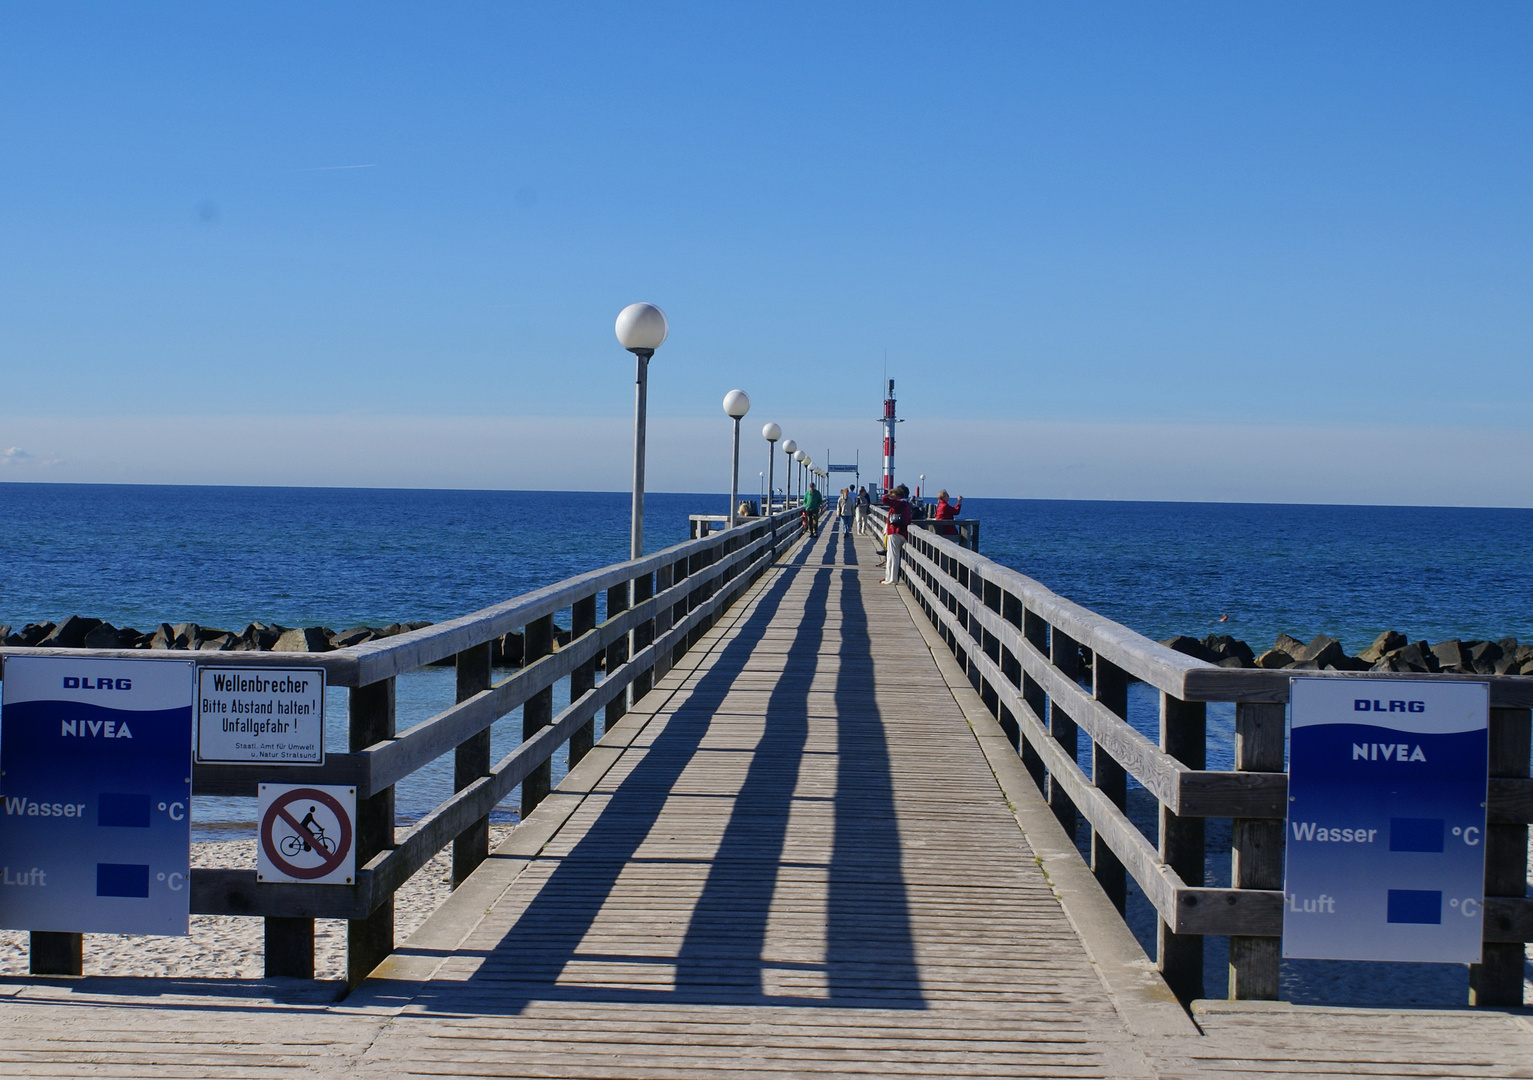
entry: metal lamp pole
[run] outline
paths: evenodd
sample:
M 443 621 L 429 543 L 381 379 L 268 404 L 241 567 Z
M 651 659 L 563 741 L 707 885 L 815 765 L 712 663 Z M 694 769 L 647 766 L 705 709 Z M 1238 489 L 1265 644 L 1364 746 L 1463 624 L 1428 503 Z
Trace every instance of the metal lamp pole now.
M 775 444 L 781 436 L 781 430 L 779 425 L 769 422 L 762 428 L 762 436 L 769 443 L 768 456 L 768 469 L 766 475 L 766 500 L 763 508 L 767 516 L 771 516 L 774 483 L 775 449 Z
M 783 442 L 784 451 L 788 458 L 785 469 L 785 510 L 791 506 L 795 455 L 797 451 L 797 445 L 795 440 L 789 439 Z
M 621 345 L 636 356 L 635 424 L 631 524 L 631 558 L 639 559 L 643 552 L 643 512 L 647 410 L 647 373 L 649 360 L 668 335 L 668 322 L 662 310 L 652 304 L 636 303 L 625 307 L 618 315 L 615 326 L 615 333 Z
M 750 403 L 748 396 L 741 390 L 735 389 L 726 394 L 723 400 L 723 410 L 733 421 L 733 439 L 732 464 L 730 482 L 730 501 L 728 515 L 728 526 L 731 530 L 737 525 L 738 480 L 740 437 L 740 422 L 749 411 Z

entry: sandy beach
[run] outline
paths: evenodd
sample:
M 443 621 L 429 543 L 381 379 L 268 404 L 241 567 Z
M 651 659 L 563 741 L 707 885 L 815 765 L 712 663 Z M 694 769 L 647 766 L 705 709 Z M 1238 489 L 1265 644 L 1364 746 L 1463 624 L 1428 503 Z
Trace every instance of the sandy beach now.
M 188 937 L 150 937 L 110 934 L 88 934 L 84 944 L 84 975 L 228 978 L 260 978 L 263 973 L 264 920 L 260 918 L 192 915 Z M 396 942 L 404 942 L 449 895 L 451 848 L 445 849 L 419 871 L 395 895 Z M 315 920 L 315 974 L 318 979 L 345 978 L 345 923 L 341 920 Z M 192 867 L 256 868 L 255 839 L 251 839 L 193 844 Z M 27 974 L 27 933 L 0 929 L 0 975 Z M 503 841 L 514 825 L 491 825 L 491 849 Z

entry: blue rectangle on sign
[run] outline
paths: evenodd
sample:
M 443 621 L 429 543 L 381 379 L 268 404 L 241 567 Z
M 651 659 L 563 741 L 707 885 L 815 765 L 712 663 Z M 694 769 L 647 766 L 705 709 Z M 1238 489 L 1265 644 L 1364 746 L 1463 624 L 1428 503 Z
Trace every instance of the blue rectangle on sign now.
M 1393 852 L 1419 852 L 1440 853 L 1444 851 L 1445 824 L 1443 819 L 1423 818 L 1391 818 L 1389 848 Z
M 98 863 L 96 896 L 115 897 L 149 898 L 149 866 L 145 864 L 126 864 Z
M 1387 922 L 1394 924 L 1441 924 L 1442 892 L 1433 890 L 1400 890 L 1390 889 L 1387 895 Z
M 144 794 L 101 793 L 98 803 L 98 826 L 144 828 L 150 827 L 150 795 Z

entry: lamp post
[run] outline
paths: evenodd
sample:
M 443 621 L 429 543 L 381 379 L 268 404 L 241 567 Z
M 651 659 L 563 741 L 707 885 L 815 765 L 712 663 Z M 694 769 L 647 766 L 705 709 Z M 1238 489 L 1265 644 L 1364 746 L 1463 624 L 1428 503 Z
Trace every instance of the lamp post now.
M 773 471 L 775 464 L 774 455 L 776 442 L 781 436 L 781 427 L 775 423 L 769 422 L 762 428 L 762 436 L 769 443 L 766 495 L 763 511 L 767 516 L 771 516 L 774 479 Z
M 644 491 L 648 363 L 654 352 L 668 336 L 668 322 L 662 310 L 652 304 L 636 303 L 623 308 L 616 319 L 615 332 L 620 344 L 636 356 L 636 382 L 633 473 L 631 521 L 631 559 L 641 558 L 643 548 L 643 507 Z
M 796 440 L 788 439 L 783 442 L 784 451 L 788 458 L 785 469 L 785 511 L 791 504 L 793 465 L 797 450 Z
M 799 485 L 800 501 L 801 503 L 806 493 L 804 478 L 804 467 L 805 463 L 808 459 L 808 455 L 802 450 L 797 450 L 794 455 L 799 467 L 797 473 Z
M 918 498 L 924 499 L 925 483 L 925 474 L 920 474 L 919 479 Z
M 732 465 L 730 481 L 730 501 L 728 515 L 728 527 L 733 529 L 737 523 L 739 449 L 740 443 L 740 422 L 749 411 L 750 403 L 748 396 L 741 390 L 735 389 L 727 393 L 723 400 L 723 410 L 733 421 L 733 436 Z

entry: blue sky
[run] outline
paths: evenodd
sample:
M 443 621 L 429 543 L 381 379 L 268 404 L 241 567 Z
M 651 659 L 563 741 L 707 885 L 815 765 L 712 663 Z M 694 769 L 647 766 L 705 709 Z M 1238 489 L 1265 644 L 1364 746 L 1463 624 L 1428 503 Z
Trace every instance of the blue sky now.
M 0 11 L 0 445 L 0 478 L 466 485 L 625 487 L 606 434 L 631 411 L 630 366 L 610 330 L 617 309 L 642 298 L 667 309 L 673 334 L 652 365 L 652 415 L 677 460 L 651 461 L 657 487 L 702 483 L 721 395 L 735 385 L 802 442 L 875 455 L 878 382 L 887 354 L 913 454 L 979 495 L 1107 495 L 1152 457 L 1164 497 L 1231 498 L 1189 460 L 1215 456 L 1260 499 L 1305 476 L 1323 501 L 1389 500 L 1531 504 L 1529 344 L 1533 344 L 1532 7 L 1500 4 L 788 5 L 6 4 Z M 472 452 L 520 457 L 517 467 L 455 466 L 442 434 L 464 427 L 510 433 Z M 121 448 L 171 445 L 193 431 L 239 433 L 238 466 L 203 445 L 193 463 Z M 265 433 L 320 445 L 334 468 L 248 451 Z M 1412 473 L 1411 461 L 1474 453 L 1484 490 L 1468 495 L 1449 468 Z

